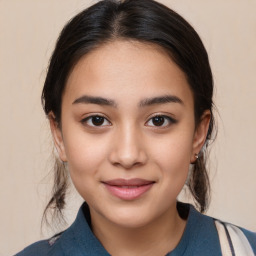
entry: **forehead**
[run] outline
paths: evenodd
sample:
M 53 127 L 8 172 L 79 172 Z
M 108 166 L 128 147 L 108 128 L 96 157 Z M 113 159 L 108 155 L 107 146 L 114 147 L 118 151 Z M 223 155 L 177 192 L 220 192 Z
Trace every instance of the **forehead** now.
M 108 97 L 113 95 L 126 97 L 138 95 L 139 96 L 152 97 L 157 94 L 161 95 L 166 94 L 178 94 L 177 96 L 188 98 L 193 96 L 184 73 L 172 60 L 167 52 L 159 46 L 143 43 L 136 41 L 128 41 L 118 40 L 103 45 L 87 54 L 80 59 L 69 76 L 66 87 L 66 91 L 69 97 L 78 97 L 82 94 L 95 94 Z

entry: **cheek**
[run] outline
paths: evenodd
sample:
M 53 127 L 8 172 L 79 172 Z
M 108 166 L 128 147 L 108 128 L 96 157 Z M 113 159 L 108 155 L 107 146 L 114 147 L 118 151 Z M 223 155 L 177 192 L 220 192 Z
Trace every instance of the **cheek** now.
M 83 135 L 82 137 L 80 136 L 69 138 L 67 138 L 65 146 L 70 176 L 73 183 L 76 189 L 81 196 L 87 203 L 91 204 L 95 201 L 97 201 L 97 194 L 94 193 L 99 185 L 100 175 L 99 171 L 103 163 L 106 158 L 106 153 L 107 151 L 105 147 L 99 143 L 101 141 L 96 141 L 88 136 Z M 100 186 L 99 189 L 103 189 Z
M 100 136 L 89 136 L 85 133 L 80 131 L 70 132 L 66 133 L 65 140 L 64 144 L 71 177 L 74 183 L 89 183 L 92 178 L 97 179 L 98 172 L 99 168 L 102 164 L 106 158 L 107 151 L 106 147 L 106 143 L 102 143 Z
M 190 160 L 192 151 L 192 133 L 181 133 L 179 134 L 175 134 L 171 135 L 161 142 L 162 143 L 158 142 L 151 152 L 151 156 L 155 163 L 161 171 L 161 182 L 165 184 L 165 189 L 171 189 L 178 190 L 182 188 L 186 180 L 188 173 L 190 164 Z
M 190 159 L 193 147 L 192 148 L 193 142 L 193 133 L 191 133 L 179 132 L 168 135 L 167 135 L 160 140 L 156 139 L 151 139 L 150 144 L 151 144 L 152 151 L 151 149 L 151 154 L 155 156 L 156 162 L 158 158 L 159 160 L 159 164 L 162 163 L 165 165 L 175 165 L 173 166 L 180 165 L 189 165 L 190 163 Z

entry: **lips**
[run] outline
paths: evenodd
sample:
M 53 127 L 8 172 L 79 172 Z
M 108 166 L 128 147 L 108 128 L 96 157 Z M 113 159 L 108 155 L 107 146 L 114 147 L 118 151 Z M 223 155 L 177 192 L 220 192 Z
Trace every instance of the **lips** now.
M 151 189 L 155 182 L 153 181 L 142 179 L 137 178 L 133 179 L 117 179 L 105 181 L 103 183 L 108 191 L 114 196 L 119 198 L 123 200 L 132 200 L 136 199 L 140 197 L 149 190 Z

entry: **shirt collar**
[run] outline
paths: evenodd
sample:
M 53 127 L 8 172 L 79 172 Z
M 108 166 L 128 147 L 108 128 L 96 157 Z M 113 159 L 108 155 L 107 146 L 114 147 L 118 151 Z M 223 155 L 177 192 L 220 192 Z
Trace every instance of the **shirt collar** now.
M 80 208 L 76 218 L 74 222 L 62 235 L 60 240 L 62 249 L 66 256 L 83 256 L 85 251 L 87 256 L 94 256 L 99 255 L 104 256 L 108 256 L 110 255 L 105 249 L 100 242 L 95 236 L 92 231 L 90 227 L 90 217 L 88 205 L 85 202 Z M 202 214 L 197 211 L 192 205 L 178 202 L 178 208 L 180 206 L 188 210 L 188 214 L 187 221 L 185 229 L 181 239 L 179 243 L 174 250 L 166 254 L 169 256 L 177 256 L 184 255 L 188 248 L 192 247 L 196 244 L 198 244 L 198 235 L 201 231 L 203 229 L 204 221 L 202 223 Z

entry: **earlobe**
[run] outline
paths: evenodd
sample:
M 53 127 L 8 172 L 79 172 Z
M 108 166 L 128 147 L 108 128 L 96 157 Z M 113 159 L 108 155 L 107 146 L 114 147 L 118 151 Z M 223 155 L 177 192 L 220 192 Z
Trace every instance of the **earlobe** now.
M 61 161 L 66 162 L 67 160 L 62 134 L 61 130 L 58 123 L 57 122 L 55 118 L 55 116 L 51 111 L 48 116 L 50 124 L 51 131 L 53 138 L 55 147 L 58 153 L 59 157 Z
M 194 134 L 193 145 L 192 153 L 191 158 L 191 163 L 194 163 L 200 156 L 200 152 L 201 150 L 204 145 L 207 135 L 211 118 L 211 115 L 210 110 L 206 110 L 203 114 L 198 125 L 197 126 Z

